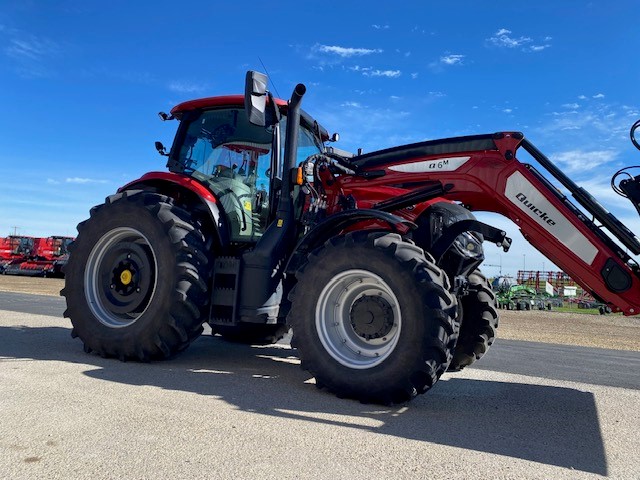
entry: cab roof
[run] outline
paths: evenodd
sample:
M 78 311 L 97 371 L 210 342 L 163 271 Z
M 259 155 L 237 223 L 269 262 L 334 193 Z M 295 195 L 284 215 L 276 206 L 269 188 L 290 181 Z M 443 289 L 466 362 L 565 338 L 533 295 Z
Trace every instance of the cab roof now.
M 244 95 L 227 95 L 223 96 L 208 97 L 186 101 L 177 105 L 171 110 L 171 114 L 180 120 L 184 112 L 202 109 L 202 110 L 226 107 L 239 107 L 244 109 Z M 303 110 L 300 110 L 301 123 L 309 129 L 313 130 L 314 124 L 317 124 L 316 120 Z M 288 106 L 288 102 L 278 98 L 273 99 L 283 115 L 287 115 Z M 327 130 L 318 123 L 319 130 L 323 141 L 327 140 L 329 137 Z

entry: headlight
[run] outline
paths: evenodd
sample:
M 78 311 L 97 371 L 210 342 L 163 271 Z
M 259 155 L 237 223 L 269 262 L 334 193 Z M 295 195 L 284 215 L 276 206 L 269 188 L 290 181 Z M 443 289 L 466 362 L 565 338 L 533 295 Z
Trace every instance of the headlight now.
M 482 241 L 474 234 L 470 232 L 465 232 L 456 237 L 453 243 L 453 247 L 458 251 L 461 256 L 471 258 L 483 259 L 484 255 L 482 245 Z

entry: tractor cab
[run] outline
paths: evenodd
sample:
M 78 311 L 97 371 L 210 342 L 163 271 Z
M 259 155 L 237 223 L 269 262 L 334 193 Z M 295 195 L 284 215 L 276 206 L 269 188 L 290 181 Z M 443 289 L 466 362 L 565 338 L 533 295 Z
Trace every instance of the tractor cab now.
M 255 125 L 249 122 L 242 95 L 210 98 L 182 103 L 174 108 L 171 114 L 181 122 L 170 152 L 167 166 L 171 172 L 188 175 L 207 187 L 217 198 L 228 223 L 229 239 L 231 243 L 253 244 L 261 237 L 274 217 L 282 184 L 287 107 L 286 101 L 273 100 L 279 112 L 275 121 L 265 126 Z M 323 143 L 329 136 L 311 117 L 303 113 L 298 133 L 298 164 L 310 155 L 324 151 Z

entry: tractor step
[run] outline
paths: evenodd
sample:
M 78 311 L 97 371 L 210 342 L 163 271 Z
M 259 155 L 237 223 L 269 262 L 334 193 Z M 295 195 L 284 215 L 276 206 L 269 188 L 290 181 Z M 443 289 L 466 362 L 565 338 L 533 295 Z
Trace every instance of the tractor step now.
M 215 259 L 211 298 L 211 306 L 209 318 L 209 323 L 213 325 L 233 325 L 237 324 L 236 315 L 236 310 L 240 260 L 238 257 L 226 256 L 220 256 Z

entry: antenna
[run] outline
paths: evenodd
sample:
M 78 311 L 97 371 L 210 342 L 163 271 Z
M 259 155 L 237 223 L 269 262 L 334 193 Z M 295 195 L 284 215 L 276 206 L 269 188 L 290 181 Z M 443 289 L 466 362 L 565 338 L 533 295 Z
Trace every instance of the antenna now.
M 266 67 L 260 57 L 258 56 L 259 62 L 260 60 L 261 65 L 268 77 L 276 93 L 277 97 L 282 98 L 280 95 L 274 82 Z

